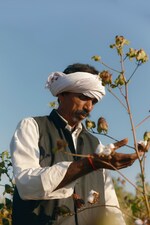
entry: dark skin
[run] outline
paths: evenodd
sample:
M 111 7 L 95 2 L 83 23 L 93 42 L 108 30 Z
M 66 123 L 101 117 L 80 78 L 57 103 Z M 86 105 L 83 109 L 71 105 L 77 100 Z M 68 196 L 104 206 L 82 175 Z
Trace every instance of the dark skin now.
M 64 93 L 58 95 L 59 101 L 60 103 L 58 109 L 59 114 L 68 121 L 69 125 L 73 128 L 75 128 L 79 122 L 80 122 L 88 116 L 93 109 L 94 105 L 98 102 L 95 98 L 90 98 L 80 93 Z M 115 150 L 127 144 L 128 140 L 126 139 L 122 139 L 124 140 L 114 143 L 115 148 L 111 157 L 107 157 L 99 156 L 95 154 L 90 155 L 92 161 L 95 168 L 98 169 L 103 168 L 112 170 L 117 169 L 119 170 L 127 167 L 132 165 L 134 162 L 138 157 L 136 153 L 128 154 L 121 153 L 117 153 Z M 61 183 L 60 183 L 56 189 L 56 190 L 63 187 L 73 181 L 93 171 L 93 168 L 89 161 L 87 157 L 86 157 L 82 159 L 71 163 L 64 178 Z M 138 153 L 142 155 L 142 152 Z

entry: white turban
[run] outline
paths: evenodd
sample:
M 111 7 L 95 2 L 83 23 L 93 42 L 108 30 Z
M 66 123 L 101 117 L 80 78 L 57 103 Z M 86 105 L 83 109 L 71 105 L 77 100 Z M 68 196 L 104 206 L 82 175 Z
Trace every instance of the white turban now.
M 53 96 L 56 96 L 61 93 L 64 92 L 81 93 L 91 98 L 96 98 L 98 101 L 102 99 L 102 98 L 105 94 L 105 87 L 103 86 L 99 76 L 98 75 L 94 75 L 90 73 L 84 72 L 78 72 L 67 74 L 60 72 L 52 72 L 48 77 L 48 79 L 46 83 L 46 88 L 48 88 L 51 92 Z

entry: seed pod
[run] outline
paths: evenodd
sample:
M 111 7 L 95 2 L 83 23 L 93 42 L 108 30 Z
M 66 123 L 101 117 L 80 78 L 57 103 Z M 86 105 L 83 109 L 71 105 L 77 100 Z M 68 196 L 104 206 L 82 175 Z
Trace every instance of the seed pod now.
M 145 131 L 147 132 L 144 133 L 143 139 L 144 137 L 144 141 L 150 141 L 150 132 Z
M 88 119 L 86 119 L 85 124 L 87 129 L 91 129 L 96 127 L 95 122 Z
M 108 125 L 105 119 L 106 118 L 101 117 L 98 119 L 97 126 L 97 130 L 99 133 L 103 133 L 102 132 L 106 134 L 108 131 Z
M 105 71 L 102 71 L 99 75 L 102 80 L 102 82 L 103 86 L 107 85 L 108 83 L 108 85 L 111 84 L 112 84 L 112 74 L 111 74 L 107 71 L 103 70 Z

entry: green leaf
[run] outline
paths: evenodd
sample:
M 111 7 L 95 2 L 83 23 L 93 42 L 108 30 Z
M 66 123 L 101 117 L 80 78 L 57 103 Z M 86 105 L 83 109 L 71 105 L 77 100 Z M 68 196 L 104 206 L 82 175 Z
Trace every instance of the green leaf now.
M 14 190 L 13 189 L 9 184 L 5 184 L 5 193 L 12 194 Z
M 8 209 L 11 209 L 12 207 L 12 200 L 11 199 L 5 198 L 5 203 Z
M 0 211 L 4 206 L 4 204 L 2 203 L 0 203 Z

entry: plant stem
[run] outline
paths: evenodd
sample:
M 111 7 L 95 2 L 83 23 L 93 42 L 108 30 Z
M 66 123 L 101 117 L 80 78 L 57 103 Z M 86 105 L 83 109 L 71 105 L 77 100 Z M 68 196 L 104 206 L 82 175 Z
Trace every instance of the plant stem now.
M 105 136 L 113 140 L 118 142 L 119 140 L 107 134 L 95 132 L 92 128 L 91 131 L 93 134 L 97 134 Z M 131 148 L 135 150 L 135 148 L 129 145 L 125 145 L 126 147 Z
M 106 89 L 116 98 L 125 109 L 127 109 L 124 103 L 119 99 L 117 95 L 116 96 L 114 92 L 111 92 L 113 91 L 109 88 Z
M 133 137 L 135 150 L 138 156 L 140 167 L 141 172 L 142 176 L 140 177 L 142 177 L 142 181 L 143 195 L 144 200 L 148 215 L 150 218 L 150 208 L 147 195 L 146 192 L 145 178 L 144 173 L 144 168 L 142 162 L 142 160 L 140 160 L 139 152 L 138 151 L 138 147 L 136 139 L 136 134 L 134 125 L 132 116 L 129 103 L 128 94 L 128 83 L 126 83 L 125 86 L 125 90 L 126 94 L 125 96 L 128 112 L 131 125 L 131 126 Z
M 148 119 L 150 118 L 150 115 L 148 116 L 142 120 L 139 124 L 137 124 L 135 128 L 137 128 Z
M 110 163 L 107 162 L 102 160 L 103 163 L 109 166 L 110 166 L 116 171 L 129 183 L 139 192 L 143 194 L 143 192 L 139 189 L 138 188 L 135 184 L 134 184 L 124 175 L 115 167 Z M 90 155 L 85 155 L 72 153 L 64 151 L 64 153 L 68 155 L 77 156 L 83 158 L 88 158 L 89 156 Z M 95 157 L 91 155 L 90 157 L 93 158 Z
M 129 82 L 135 73 L 138 68 L 141 64 L 139 62 L 131 75 L 127 81 L 128 84 Z
M 99 62 L 107 68 L 115 72 L 120 73 L 120 71 L 116 70 L 104 63 L 104 62 L 101 61 Z
M 106 164 L 110 165 L 113 169 L 117 172 L 129 183 L 139 192 L 143 194 L 143 192 L 134 184 L 123 174 L 116 168 L 111 164 L 106 162 Z
M 5 173 L 8 178 L 10 183 L 13 189 L 14 187 L 15 189 L 15 186 L 13 182 L 11 177 L 10 176 L 8 172 L 8 167 L 5 166 L 6 172 Z

